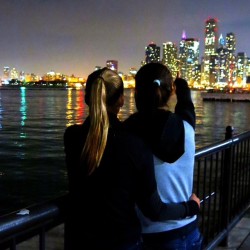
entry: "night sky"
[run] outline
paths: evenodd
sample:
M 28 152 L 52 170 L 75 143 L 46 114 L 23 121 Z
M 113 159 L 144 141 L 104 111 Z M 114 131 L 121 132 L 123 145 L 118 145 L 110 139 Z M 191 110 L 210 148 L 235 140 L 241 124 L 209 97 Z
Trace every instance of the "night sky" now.
M 188 38 L 195 38 L 200 40 L 201 55 L 203 53 L 205 20 L 210 17 L 219 19 L 219 31 L 225 39 L 226 33 L 233 32 L 236 36 L 236 52 L 244 52 L 250 57 L 250 0 L 244 0 L 131 0 L 7 0 L 0 0 L 0 77 L 4 66 L 14 67 L 19 71 L 23 70 L 27 73 L 32 73 L 43 75 L 51 70 L 65 74 L 85 77 L 94 70 L 95 66 L 105 66 L 106 60 L 113 59 L 118 61 L 118 70 L 128 74 L 130 67 L 140 68 L 140 62 L 144 59 L 145 47 L 152 41 L 161 47 L 164 42 L 171 41 L 179 44 L 183 30 L 185 30 Z

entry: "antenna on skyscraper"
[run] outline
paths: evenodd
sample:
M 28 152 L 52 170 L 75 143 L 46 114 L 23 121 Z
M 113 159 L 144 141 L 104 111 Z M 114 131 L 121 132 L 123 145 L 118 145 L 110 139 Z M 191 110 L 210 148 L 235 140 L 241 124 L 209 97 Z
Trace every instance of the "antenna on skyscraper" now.
M 185 30 L 183 30 L 182 35 L 182 40 L 186 40 L 186 34 Z

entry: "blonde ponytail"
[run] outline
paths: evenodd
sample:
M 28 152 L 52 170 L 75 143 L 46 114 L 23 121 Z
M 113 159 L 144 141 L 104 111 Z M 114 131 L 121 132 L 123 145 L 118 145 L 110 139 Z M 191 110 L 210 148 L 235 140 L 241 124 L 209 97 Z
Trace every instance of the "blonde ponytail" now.
M 103 78 L 102 77 L 98 77 L 91 87 L 90 98 L 89 112 L 90 122 L 90 126 L 89 130 L 84 147 L 82 151 L 82 160 L 86 161 L 88 168 L 88 174 L 91 175 L 95 169 L 99 166 L 101 160 L 106 146 L 109 127 L 109 120 L 107 111 L 106 100 L 106 90 Z
M 81 154 L 81 163 L 87 166 L 88 175 L 91 175 L 99 166 L 104 153 L 106 147 L 109 128 L 109 113 L 115 113 L 117 116 L 117 103 L 120 98 L 123 94 L 124 87 L 123 82 L 120 76 L 114 71 L 107 68 L 105 68 L 95 71 L 89 75 L 86 83 L 85 94 L 85 101 L 89 108 L 89 118 L 90 122 L 88 134 Z

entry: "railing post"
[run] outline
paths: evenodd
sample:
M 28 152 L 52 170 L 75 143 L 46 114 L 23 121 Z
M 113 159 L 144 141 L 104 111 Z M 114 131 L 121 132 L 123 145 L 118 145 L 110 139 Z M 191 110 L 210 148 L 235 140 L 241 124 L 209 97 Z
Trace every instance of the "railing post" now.
M 229 223 L 230 214 L 231 194 L 231 188 L 232 182 L 231 184 L 232 176 L 232 147 L 229 148 L 225 150 L 225 155 L 223 169 L 223 177 L 221 194 L 222 198 L 222 225 L 223 229 L 227 230 Z M 233 133 L 234 129 L 232 126 L 226 126 L 225 140 L 231 139 L 233 137 Z M 228 244 L 228 234 L 222 241 L 220 244 L 222 246 L 227 246 Z
M 227 126 L 226 129 L 225 136 L 225 140 L 230 139 L 234 136 L 233 135 L 234 127 L 230 126 Z

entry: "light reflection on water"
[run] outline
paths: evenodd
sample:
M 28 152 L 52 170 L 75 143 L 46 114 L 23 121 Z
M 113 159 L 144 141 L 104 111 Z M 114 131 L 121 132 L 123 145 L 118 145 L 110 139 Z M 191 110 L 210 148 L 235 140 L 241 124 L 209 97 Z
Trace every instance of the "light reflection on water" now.
M 79 124 L 83 122 L 88 113 L 88 109 L 84 101 L 84 90 L 66 89 L 38 89 L 15 88 L 11 89 L 0 89 L 0 188 L 1 192 L 0 199 L 0 214 L 11 208 L 19 208 L 28 204 L 48 199 L 64 194 L 66 190 L 67 181 L 64 161 L 63 142 L 63 135 L 66 127 L 75 123 Z M 249 103 L 230 102 L 203 102 L 199 91 L 193 91 L 192 94 L 196 110 L 197 119 L 196 126 L 196 142 L 197 148 L 208 145 L 212 143 L 223 139 L 226 126 L 231 125 L 235 127 L 235 132 L 240 133 L 250 129 L 250 107 Z M 134 89 L 127 89 L 125 92 L 125 104 L 119 114 L 119 118 L 123 120 L 136 111 L 134 100 Z M 173 110 L 175 102 L 175 97 L 169 104 L 170 109 Z

